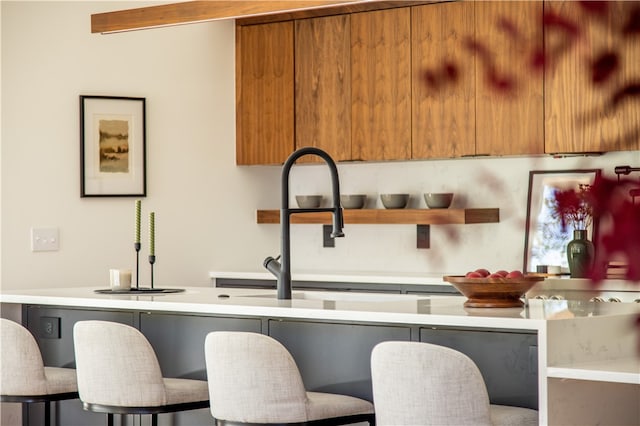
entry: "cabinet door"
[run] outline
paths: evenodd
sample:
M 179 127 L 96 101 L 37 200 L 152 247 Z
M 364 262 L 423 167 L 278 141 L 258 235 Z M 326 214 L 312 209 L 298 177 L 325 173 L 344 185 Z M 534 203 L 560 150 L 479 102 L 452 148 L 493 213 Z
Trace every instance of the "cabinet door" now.
M 295 21 L 295 126 L 296 149 L 306 146 L 318 147 L 326 151 L 337 161 L 351 160 L 351 75 L 350 52 L 350 15 L 335 16 L 300 20 Z M 300 161 L 312 161 L 315 157 L 305 156 Z
M 282 343 L 292 355 L 300 371 L 306 388 L 311 391 L 335 393 L 353 396 L 372 401 L 372 392 L 370 358 L 373 347 L 380 342 L 392 340 L 407 341 L 411 340 L 411 328 L 407 326 L 393 326 L 297 321 L 289 320 L 269 320 L 269 335 Z
M 537 335 L 533 333 L 485 330 L 487 331 L 475 330 L 452 329 L 433 327 L 420 329 L 420 341 L 452 348 L 465 354 L 471 358 L 481 371 L 492 404 L 509 405 L 538 409 L 538 380 Z
M 352 152 L 354 160 L 392 160 L 409 159 L 411 155 L 411 120 L 410 7 L 352 14 L 351 19 L 352 91 Z
M 640 7 L 640 2 L 605 2 L 607 11 L 596 18 L 584 10 L 579 2 L 567 1 L 545 2 L 545 11 L 561 16 L 576 25 L 580 32 L 580 38 L 572 42 L 567 37 L 565 33 L 555 27 L 545 29 L 545 47 L 548 52 L 554 51 L 568 41 L 571 43 L 545 71 L 545 151 L 549 153 L 636 150 L 640 149 L 640 110 L 637 97 L 620 102 L 616 108 L 609 107 L 613 94 L 630 82 L 637 82 L 640 59 L 640 44 L 637 36 L 624 37 L 622 29 L 631 13 L 631 9 Z M 594 83 L 591 72 L 591 65 L 596 58 L 606 52 L 616 52 L 620 68 L 611 78 L 600 84 Z
M 237 27 L 236 42 L 236 159 L 237 165 L 260 164 L 282 164 L 293 151 L 294 145 L 294 100 L 293 93 L 294 85 L 293 74 L 294 70 L 293 51 L 293 21 Z
M 542 1 L 488 1 L 476 3 L 476 39 L 488 49 L 487 55 L 476 54 L 476 82 L 477 86 L 476 105 L 476 154 L 503 155 L 513 155 L 542 154 L 544 150 L 543 74 L 533 68 L 531 59 L 534 49 L 541 49 L 543 41 L 541 27 L 539 23 L 542 15 Z M 505 90 L 503 84 L 513 84 L 512 90 Z
M 457 157 L 475 154 L 475 59 L 469 52 L 462 49 L 465 37 L 473 37 L 475 3 L 471 2 L 455 2 L 412 7 L 412 98 L 413 110 L 412 133 L 412 159 Z M 446 65 L 456 65 L 457 77 L 452 74 L 447 74 Z M 433 79 L 430 84 L 427 80 L 427 71 Z
M 132 312 L 108 311 L 25 305 L 22 309 L 26 319 L 25 325 L 34 336 L 42 354 L 44 365 L 56 367 L 75 368 L 75 357 L 73 339 L 73 327 L 77 321 L 96 320 L 116 322 L 134 326 L 136 321 L 136 314 Z M 52 418 L 57 419 L 54 424 L 65 425 L 101 426 L 105 424 L 105 414 L 84 410 L 79 399 L 61 401 L 52 403 Z M 24 411 L 23 425 L 34 426 L 44 425 L 44 404 L 27 404 Z M 52 323 L 59 325 L 55 334 L 46 333 L 47 325 Z

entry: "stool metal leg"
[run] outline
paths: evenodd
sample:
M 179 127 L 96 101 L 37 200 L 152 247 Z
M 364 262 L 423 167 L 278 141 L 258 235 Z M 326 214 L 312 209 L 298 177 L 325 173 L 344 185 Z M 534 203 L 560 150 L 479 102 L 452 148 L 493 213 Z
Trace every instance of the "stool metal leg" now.
M 47 426 L 51 426 L 51 412 L 50 401 L 45 401 L 45 425 Z
M 158 415 L 156 414 L 152 414 L 152 426 L 158 426 Z

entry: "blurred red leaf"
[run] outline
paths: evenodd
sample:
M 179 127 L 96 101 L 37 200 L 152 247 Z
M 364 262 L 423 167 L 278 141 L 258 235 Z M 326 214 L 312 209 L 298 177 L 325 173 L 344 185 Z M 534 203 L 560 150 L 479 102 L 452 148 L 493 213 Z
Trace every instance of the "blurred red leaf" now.
M 596 58 L 592 65 L 592 80 L 594 84 L 600 84 L 608 80 L 610 76 L 616 72 L 619 68 L 619 62 L 618 54 L 614 52 L 604 52 Z
M 490 51 L 486 45 L 477 41 L 477 40 L 471 37 L 466 37 L 463 42 L 464 47 L 472 53 L 477 54 L 481 59 L 487 63 L 491 62 L 491 56 Z
M 640 34 L 640 7 L 635 7 L 637 8 L 632 9 L 629 15 L 629 17 L 622 30 L 623 34 L 628 36 L 631 35 Z
M 452 82 L 457 82 L 457 81 L 459 77 L 459 71 L 458 66 L 454 63 L 448 62 L 444 64 L 444 75 L 445 73 L 447 79 Z
M 523 37 L 517 27 L 515 23 L 508 19 L 504 17 L 500 17 L 497 21 L 497 27 L 503 31 L 513 40 L 519 42 L 523 41 Z
M 620 102 L 627 98 L 639 96 L 640 94 L 640 82 L 635 82 L 626 85 L 619 89 L 614 92 L 611 99 L 610 103 L 610 107 L 614 108 L 618 106 Z
M 545 12 L 543 15 L 543 27 L 550 29 L 556 29 L 560 30 L 568 35 L 572 37 L 577 38 L 580 34 L 579 26 L 574 22 L 560 15 L 556 14 L 552 12 Z
M 596 15 L 606 15 L 609 6 L 607 1 L 589 1 L 580 1 L 579 3 L 582 9 L 588 13 Z

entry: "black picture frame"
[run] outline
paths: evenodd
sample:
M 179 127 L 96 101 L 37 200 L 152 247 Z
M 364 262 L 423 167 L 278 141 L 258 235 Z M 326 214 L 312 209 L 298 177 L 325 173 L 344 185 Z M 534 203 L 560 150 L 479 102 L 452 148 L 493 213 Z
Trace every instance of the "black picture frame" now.
M 571 189 L 577 190 L 580 184 L 592 184 L 601 174 L 601 169 L 577 169 L 573 170 L 552 170 L 530 171 L 529 176 L 529 181 L 524 249 L 523 273 L 536 272 L 537 265 L 560 266 L 562 274 L 568 273 L 568 263 L 566 255 L 566 244 L 573 239 L 572 229 L 568 227 L 563 233 L 560 218 L 553 218 L 548 215 L 545 199 L 549 197 L 554 189 L 566 190 Z M 588 230 L 588 238 L 596 243 L 598 235 L 598 219 L 594 218 Z M 545 220 L 538 220 L 542 216 Z
M 80 95 L 80 145 L 81 197 L 146 197 L 146 98 L 133 97 Z

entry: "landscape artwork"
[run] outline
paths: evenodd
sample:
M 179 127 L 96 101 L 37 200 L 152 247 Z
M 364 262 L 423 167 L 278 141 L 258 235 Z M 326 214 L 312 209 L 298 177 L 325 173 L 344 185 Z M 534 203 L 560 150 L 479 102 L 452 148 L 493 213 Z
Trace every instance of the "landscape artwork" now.
M 129 173 L 129 120 L 123 119 L 100 119 L 98 127 L 99 137 L 99 173 Z
M 81 179 L 80 184 L 81 197 L 146 196 L 146 98 L 80 95 L 80 151 L 81 155 L 80 168 Z

